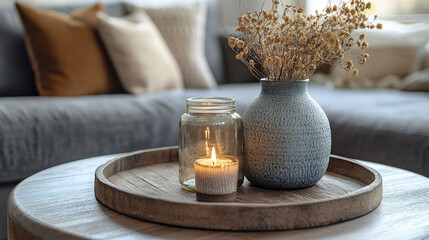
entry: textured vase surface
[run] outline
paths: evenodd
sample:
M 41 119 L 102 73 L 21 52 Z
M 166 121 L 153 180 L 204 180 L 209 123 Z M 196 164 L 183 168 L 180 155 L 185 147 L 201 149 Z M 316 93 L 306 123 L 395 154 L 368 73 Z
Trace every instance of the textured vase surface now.
M 245 127 L 245 176 L 253 184 L 261 187 L 279 189 L 292 189 L 309 187 L 317 183 L 324 175 L 328 166 L 331 147 L 331 132 L 328 118 L 320 106 L 308 93 L 308 80 L 290 81 L 275 81 L 261 80 L 261 93 L 248 108 L 243 118 Z

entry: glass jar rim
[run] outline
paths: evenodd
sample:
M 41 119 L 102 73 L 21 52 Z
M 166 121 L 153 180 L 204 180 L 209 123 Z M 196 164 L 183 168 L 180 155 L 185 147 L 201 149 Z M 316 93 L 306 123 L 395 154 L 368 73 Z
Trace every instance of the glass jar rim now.
M 186 101 L 187 106 L 187 110 L 193 112 L 202 112 L 211 113 L 209 112 L 215 113 L 228 112 L 235 111 L 235 99 L 226 97 L 191 97 L 193 98 L 188 98 Z

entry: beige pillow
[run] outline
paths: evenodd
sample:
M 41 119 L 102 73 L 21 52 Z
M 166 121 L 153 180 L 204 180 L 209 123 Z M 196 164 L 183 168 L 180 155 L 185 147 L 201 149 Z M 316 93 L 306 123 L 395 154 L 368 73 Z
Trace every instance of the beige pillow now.
M 212 88 L 217 86 L 215 79 L 209 67 L 204 51 L 205 32 L 207 8 L 206 4 L 202 2 L 180 3 L 165 6 L 160 5 L 156 7 L 153 6 L 144 8 L 135 6 L 131 4 L 126 4 L 127 9 L 132 12 L 139 10 L 143 10 L 147 13 L 158 28 L 176 59 L 180 67 L 186 88 Z
M 110 17 L 101 12 L 97 14 L 97 29 L 99 32 L 117 73 L 124 88 L 130 93 L 137 94 L 160 91 L 167 89 L 183 88 L 183 82 L 181 73 L 178 64 L 158 30 L 149 17 L 143 11 L 137 11 L 132 14 L 124 18 L 116 18 Z
M 333 78 L 336 79 L 335 85 L 338 87 L 355 88 L 396 88 L 400 83 L 401 79 L 415 71 L 416 62 L 420 48 L 415 46 L 400 46 L 396 47 L 392 46 L 387 46 L 385 47 L 370 47 L 366 51 L 370 56 L 365 64 L 361 65 L 355 63 L 356 67 L 359 71 L 358 76 L 353 76 L 351 71 L 347 73 L 342 68 L 336 67 L 332 72 Z M 359 51 L 352 50 L 350 53 L 346 54 L 345 59 L 355 60 L 355 56 L 359 55 Z M 393 79 L 395 80 L 393 84 Z
M 359 65 L 356 60 L 360 53 L 360 49 L 353 49 L 350 53 L 346 54 L 345 59 L 349 59 L 354 61 L 356 67 L 359 71 L 359 75 L 354 77 L 350 71 L 347 75 L 343 70 L 337 67 L 332 70 L 333 77 L 343 80 L 335 82 L 335 85 L 343 85 L 343 87 L 352 86 L 355 88 L 365 88 L 392 87 L 396 88 L 401 85 L 401 79 L 417 70 L 421 67 L 423 58 L 422 49 L 425 44 L 429 41 L 429 24 L 405 24 L 389 21 L 380 21 L 384 26 L 383 30 L 357 30 L 354 34 L 356 37 L 365 32 L 369 47 L 366 52 L 370 55 L 368 60 L 364 65 Z

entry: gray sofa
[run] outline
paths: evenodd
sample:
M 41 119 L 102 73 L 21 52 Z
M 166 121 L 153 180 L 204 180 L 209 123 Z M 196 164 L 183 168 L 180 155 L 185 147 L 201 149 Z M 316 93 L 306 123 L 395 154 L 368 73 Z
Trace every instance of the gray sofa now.
M 178 120 L 185 111 L 185 99 L 194 96 L 223 96 L 232 97 L 237 100 L 237 112 L 242 115 L 250 103 L 259 94 L 259 83 L 227 84 L 238 79 L 252 80 L 238 61 L 233 61 L 231 52 L 219 38 L 217 30 L 217 15 L 215 6 L 212 1 L 209 8 L 206 47 L 206 54 L 211 68 L 220 84 L 217 89 L 208 90 L 198 89 L 176 90 L 140 95 L 119 94 L 76 97 L 40 97 L 36 95 L 33 77 L 23 40 L 20 22 L 14 7 L 10 4 L 0 4 L 0 239 L 6 237 L 6 201 L 9 192 L 20 180 L 42 169 L 70 161 L 100 155 L 127 152 L 143 149 L 166 146 L 178 145 Z M 384 89 L 364 90 L 332 89 L 321 85 L 311 85 L 309 89 L 310 93 L 327 113 L 332 129 L 332 153 L 344 156 L 391 165 L 429 176 L 429 93 L 415 93 Z M 110 15 L 120 16 L 125 14 L 121 3 L 105 4 Z M 64 12 L 69 12 L 79 6 L 53 7 Z

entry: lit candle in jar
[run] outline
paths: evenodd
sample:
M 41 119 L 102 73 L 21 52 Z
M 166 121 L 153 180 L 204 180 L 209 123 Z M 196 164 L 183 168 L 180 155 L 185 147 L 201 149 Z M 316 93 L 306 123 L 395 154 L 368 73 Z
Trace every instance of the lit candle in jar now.
M 216 153 L 214 148 L 212 148 L 211 158 L 204 158 L 196 160 L 194 164 L 195 172 L 196 194 L 198 201 L 213 202 L 228 201 L 232 201 L 236 198 L 238 172 L 239 166 L 238 160 L 236 158 L 228 156 L 222 156 L 216 157 Z

